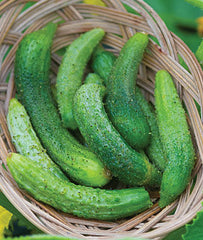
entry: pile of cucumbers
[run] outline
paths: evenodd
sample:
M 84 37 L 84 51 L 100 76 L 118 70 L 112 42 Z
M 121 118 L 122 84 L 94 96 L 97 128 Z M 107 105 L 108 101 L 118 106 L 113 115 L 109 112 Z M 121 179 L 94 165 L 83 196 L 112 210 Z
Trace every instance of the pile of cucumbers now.
M 149 40 L 148 34 L 137 33 L 126 42 L 117 58 L 111 53 L 105 50 L 100 43 L 106 33 L 100 28 L 93 29 L 83 34 L 68 46 L 59 68 L 55 86 L 51 88 L 50 77 L 51 48 L 57 25 L 50 23 L 42 29 L 26 35 L 20 43 L 16 53 L 15 64 L 15 83 L 18 97 L 11 99 L 7 118 L 7 122 L 11 137 L 18 153 L 8 154 L 7 163 L 10 171 L 19 187 L 25 190 L 36 199 L 52 206 L 57 209 L 80 217 L 103 220 L 114 220 L 134 215 L 147 209 L 153 205 L 149 195 L 149 191 L 160 191 L 159 207 L 164 207 L 177 198 L 184 190 L 189 182 L 195 159 L 195 154 L 184 111 L 172 79 L 167 71 L 161 70 L 156 74 L 155 85 L 155 107 L 148 102 L 136 84 L 137 73 Z M 108 188 L 112 179 L 123 183 L 122 189 Z M 88 62 L 92 72 L 87 74 L 87 66 Z M 83 144 L 77 139 L 78 134 Z

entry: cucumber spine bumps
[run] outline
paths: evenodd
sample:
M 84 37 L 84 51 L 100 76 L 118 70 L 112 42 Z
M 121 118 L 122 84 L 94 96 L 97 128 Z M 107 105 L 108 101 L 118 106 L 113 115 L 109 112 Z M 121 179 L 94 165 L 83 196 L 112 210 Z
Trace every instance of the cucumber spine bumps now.
M 98 45 L 95 49 L 92 55 L 91 64 L 91 66 L 94 72 L 98 74 L 105 82 L 105 85 L 108 79 L 115 61 L 116 60 L 116 56 L 112 53 L 107 51 L 100 45 Z
M 168 162 L 164 171 L 161 185 L 160 198 L 159 203 L 160 207 L 164 207 L 169 204 L 179 196 L 184 190 L 189 182 L 194 163 L 195 154 L 190 133 L 188 127 L 186 119 L 184 110 L 182 106 L 176 89 L 172 79 L 169 73 L 165 70 L 161 70 L 156 74 L 155 85 L 155 104 L 157 116 L 160 135 L 166 155 Z
M 45 149 L 42 146 L 32 126 L 29 118 L 24 107 L 17 99 L 14 98 L 10 100 L 8 112 L 7 117 L 7 123 L 10 134 L 13 142 L 16 148 L 17 152 L 24 156 L 28 157 L 38 164 L 45 168 L 49 169 L 55 176 L 63 180 L 69 180 L 63 173 L 60 169 L 50 158 L 47 154 Z
M 160 138 L 159 129 L 157 120 L 156 115 L 153 108 L 147 101 L 141 92 L 141 90 L 137 87 L 136 86 L 135 95 L 136 99 L 138 103 L 141 107 L 144 114 L 147 119 L 151 132 L 151 138 L 149 144 L 145 149 L 145 151 L 147 154 L 149 158 L 155 165 L 155 166 L 163 172 L 165 169 L 167 163 L 167 159 L 165 153 L 163 149 L 163 145 Z
M 61 180 L 51 173 L 48 169 L 44 168 L 39 164 L 35 164 L 31 159 L 15 153 L 11 153 L 7 159 L 7 164 L 12 175 L 20 188 L 24 189 L 38 200 L 48 204 L 64 212 L 70 213 L 79 217 L 80 217 L 104 220 L 113 220 L 133 215 L 148 208 L 152 205 L 148 192 L 143 188 L 132 188 L 117 190 L 108 190 L 77 185 L 70 182 Z
M 98 74 L 94 73 L 89 73 L 85 79 L 84 83 L 87 84 L 91 83 L 95 83 L 101 85 L 103 85 L 103 79 L 101 78 L 100 77 Z
M 136 77 L 138 70 L 139 65 L 142 59 L 143 55 L 148 43 L 148 36 L 143 33 L 137 33 L 129 39 L 123 47 L 121 51 L 119 56 L 115 62 L 109 78 L 107 87 L 106 108 L 108 114 L 110 119 L 115 127 L 120 133 L 127 142 L 134 148 L 138 149 L 142 149 L 149 144 L 150 136 L 150 129 L 147 121 L 135 97 L 135 91 Z
M 150 136 L 150 141 L 145 150 L 149 158 L 156 166 L 158 168 L 162 171 L 164 171 L 167 161 L 160 138 L 160 137 L 156 116 L 154 110 L 147 101 L 141 92 L 140 88 L 136 85 L 135 92 L 135 97 L 137 104 L 139 104 L 145 116 L 150 127 L 151 137 Z M 92 63 L 91 65 L 93 70 L 102 78 L 103 78 L 105 85 L 108 86 L 109 76 L 111 73 L 112 68 L 116 59 L 115 55 L 113 53 L 106 51 L 103 47 L 99 45 L 93 52 Z
M 57 75 L 56 85 L 57 91 L 57 99 L 64 127 L 70 128 L 74 130 L 78 127 L 74 119 L 72 111 L 73 105 L 73 99 L 76 91 L 80 86 L 82 84 L 82 80 L 85 68 L 87 63 L 90 58 L 93 51 L 105 34 L 103 29 L 99 28 L 96 28 L 83 34 L 72 43 L 68 47 L 64 56 Z
M 32 125 L 43 146 L 47 151 L 52 160 L 56 162 L 70 178 L 79 183 L 90 186 L 103 186 L 110 180 L 109 172 L 104 166 L 97 156 L 78 143 L 65 128 L 62 127 L 59 114 L 52 98 L 51 89 L 49 79 L 49 72 L 51 56 L 50 50 L 52 43 L 52 41 L 56 28 L 55 24 L 50 23 L 44 28 L 30 34 L 26 35 L 19 45 L 16 53 L 15 70 L 15 82 L 19 99 L 25 107 L 27 112 L 30 117 Z
M 104 163 L 110 170 L 114 176 L 119 178 L 123 182 L 131 186 L 142 186 L 159 187 L 161 179 L 161 175 L 155 167 L 142 154 L 137 152 L 128 145 L 119 133 L 114 127 L 108 118 L 107 114 L 106 114 L 102 100 L 105 92 L 105 87 L 98 84 L 89 83 L 82 85 L 76 93 L 74 100 L 74 116 L 80 130 L 88 146 L 101 158 Z

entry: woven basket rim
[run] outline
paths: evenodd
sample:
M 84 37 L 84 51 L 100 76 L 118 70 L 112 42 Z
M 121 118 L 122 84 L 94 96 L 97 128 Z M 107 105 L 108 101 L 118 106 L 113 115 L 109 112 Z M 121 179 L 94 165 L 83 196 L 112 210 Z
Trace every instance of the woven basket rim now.
M 155 239 L 162 239 L 165 235 L 189 222 L 202 207 L 203 173 L 202 163 L 203 155 L 203 141 L 202 137 L 203 129 L 202 120 L 199 115 L 195 102 L 199 103 L 202 113 L 203 99 L 203 73 L 200 65 L 192 52 L 184 42 L 168 29 L 157 13 L 146 3 L 142 0 L 103 0 L 108 7 L 95 6 L 82 3 L 78 0 L 35 0 L 35 4 L 23 12 L 22 10 L 27 0 L 3 0 L 0 4 L 0 11 L 2 15 L 0 21 L 1 34 L 0 39 L 0 60 L 1 66 L 0 73 L 0 120 L 2 132 L 0 139 L 0 189 L 14 206 L 31 222 L 45 233 L 76 237 L 86 239 L 110 239 L 126 236 L 131 236 Z M 37 201 L 23 191 L 19 189 L 8 170 L 3 167 L 6 163 L 6 157 L 10 151 L 14 150 L 6 123 L 6 115 L 10 99 L 15 95 L 15 89 L 13 67 L 15 52 L 20 41 L 26 34 L 41 28 L 49 22 L 58 22 L 62 20 L 66 21 L 58 26 L 52 49 L 52 73 L 56 76 L 61 59 L 57 54 L 57 50 L 68 45 L 81 33 L 96 27 L 102 27 L 107 33 L 103 43 L 112 47 L 112 51 L 117 55 L 125 42 L 137 31 L 143 31 L 157 38 L 159 45 L 151 39 L 141 65 L 139 71 L 137 83 L 143 90 L 147 99 L 153 103 L 154 75 L 158 70 L 165 69 L 171 74 L 175 82 L 180 97 L 184 102 L 188 112 L 188 119 L 196 151 L 197 160 L 192 177 L 196 177 L 196 181 L 192 180 L 185 191 L 175 202 L 161 210 L 156 202 L 151 208 L 142 213 L 131 218 L 114 222 L 110 222 L 81 219 L 68 214 L 61 213 L 48 206 Z M 127 13 L 122 3 L 127 4 L 139 13 L 138 15 Z M 189 71 L 185 70 L 178 61 L 178 53 L 188 66 Z M 5 56 L 11 44 L 13 46 L 6 57 Z

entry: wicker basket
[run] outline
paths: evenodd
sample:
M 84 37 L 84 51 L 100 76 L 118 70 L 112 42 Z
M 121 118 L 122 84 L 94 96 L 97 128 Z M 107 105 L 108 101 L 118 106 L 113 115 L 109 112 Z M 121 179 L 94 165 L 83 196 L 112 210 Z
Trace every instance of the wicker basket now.
M 201 68 L 192 52 L 177 36 L 170 32 L 155 11 L 142 0 L 105 0 L 106 7 L 101 7 L 83 4 L 78 0 L 35 0 L 35 4 L 27 10 L 21 12 L 28 0 L 3 0 L 0 4 L 0 27 L 1 31 L 0 40 L 0 98 L 1 104 L 0 119 L 1 125 L 0 148 L 0 188 L 15 207 L 31 222 L 46 233 L 89 239 L 111 239 L 124 236 L 138 236 L 153 239 L 161 239 L 170 232 L 189 222 L 201 208 L 203 185 L 203 170 L 202 166 L 203 154 L 203 125 L 196 106 L 195 101 L 201 106 L 201 113 L 203 104 L 203 74 Z M 25 34 L 41 28 L 50 21 L 57 22 L 64 20 L 59 26 L 54 41 L 52 52 L 52 72 L 56 75 L 61 59 L 56 53 L 57 50 L 71 43 L 81 33 L 96 27 L 102 27 L 107 33 L 103 41 L 117 55 L 128 38 L 138 31 L 146 32 L 158 40 L 159 45 L 152 40 L 150 41 L 147 52 L 140 67 L 137 83 L 143 90 L 148 100 L 153 102 L 154 74 L 160 69 L 167 69 L 174 79 L 180 96 L 188 110 L 188 120 L 196 149 L 197 160 L 193 173 L 193 179 L 181 197 L 165 208 L 161 210 L 156 203 L 148 210 L 134 217 L 114 222 L 106 222 L 83 219 L 59 212 L 48 206 L 38 202 L 24 192 L 19 189 L 9 173 L 2 165 L 6 165 L 6 157 L 9 151 L 16 151 L 11 142 L 5 119 L 9 101 L 15 93 L 14 78 L 13 70 L 15 53 L 19 43 Z M 190 73 L 179 64 L 177 54 L 180 54 L 188 66 Z M 130 6 L 139 14 L 135 15 L 126 12 L 121 2 Z

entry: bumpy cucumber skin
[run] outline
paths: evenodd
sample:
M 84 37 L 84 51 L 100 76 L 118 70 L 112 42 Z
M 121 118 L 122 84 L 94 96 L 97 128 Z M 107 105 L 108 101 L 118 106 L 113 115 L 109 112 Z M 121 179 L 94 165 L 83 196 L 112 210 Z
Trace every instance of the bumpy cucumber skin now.
M 151 132 L 150 130 L 151 137 L 149 145 L 147 146 L 145 150 L 148 155 L 150 160 L 162 171 L 164 171 L 166 163 L 167 162 L 160 138 L 157 122 L 156 116 L 154 112 L 147 101 L 146 100 L 138 87 L 136 85 L 135 93 L 135 97 L 137 102 L 141 107 L 142 110 L 144 114 L 147 119 Z M 107 51 L 99 45 L 95 50 L 93 54 L 92 63 L 92 67 L 95 72 L 102 77 L 106 86 L 108 86 L 109 75 L 110 75 L 113 66 L 116 59 L 115 55 Z
M 86 84 L 93 83 L 101 85 L 103 85 L 103 80 L 98 74 L 94 73 L 89 73 L 85 79 L 84 83 Z
M 52 44 L 52 40 L 56 27 L 55 25 L 50 24 L 43 29 L 32 33 L 26 36 L 21 42 L 16 53 L 15 70 L 15 80 L 18 96 L 20 100 L 25 107 L 31 120 L 32 125 L 44 147 L 47 151 L 52 160 L 56 162 L 70 178 L 79 183 L 89 186 L 104 186 L 110 179 L 109 172 L 98 158 L 98 157 L 76 141 L 66 129 L 62 127 L 60 118 L 52 96 L 49 79 L 50 57 L 50 49 Z
M 158 125 L 155 112 L 153 110 L 152 106 L 150 106 L 138 87 L 136 87 L 135 94 L 136 99 L 138 103 L 141 107 L 144 114 L 147 119 L 149 125 L 151 130 L 151 139 L 149 144 L 146 148 L 145 150 L 149 158 L 156 166 L 156 167 L 162 171 L 164 171 L 167 163 L 167 159 L 165 155 L 160 137 Z
M 192 142 L 191 137 L 186 119 L 184 110 L 182 106 L 174 84 L 172 79 L 169 73 L 165 70 L 161 70 L 156 74 L 155 89 L 155 104 L 157 116 L 160 135 L 166 155 L 168 162 L 165 171 L 164 170 L 161 186 L 159 206 L 164 207 L 169 204 L 179 196 L 184 190 L 189 182 L 194 163 L 195 154 Z
M 98 74 L 104 81 L 107 86 L 106 81 L 107 81 L 110 74 L 115 61 L 116 60 L 116 56 L 112 53 L 107 51 L 100 45 L 98 45 L 94 51 L 93 53 L 91 66 L 94 72 Z
M 69 129 L 69 133 L 70 132 L 73 137 L 74 135 L 74 137 L 80 144 L 85 145 L 85 142 L 83 137 L 79 131 L 78 128 L 74 130 Z M 51 86 L 52 96 L 54 101 L 56 105 L 56 107 L 58 106 L 57 101 L 57 95 L 56 84 L 52 84 Z
M 10 100 L 8 112 L 7 117 L 7 123 L 8 127 L 12 140 L 12 141 L 16 148 L 17 152 L 31 159 L 37 164 L 41 164 L 41 166 L 48 169 L 57 177 L 64 180 L 68 180 L 68 179 L 63 173 L 60 169 L 50 158 L 47 154 L 45 149 L 42 146 L 32 126 L 29 118 L 24 107 L 17 99 L 14 98 Z
M 78 38 L 68 47 L 64 56 L 57 75 L 56 85 L 57 91 L 57 98 L 60 112 L 64 127 L 70 128 L 74 130 L 78 127 L 74 119 L 72 111 L 73 105 L 73 100 L 75 93 L 82 83 L 83 76 L 86 65 L 89 60 L 94 49 L 102 39 L 105 33 L 103 29 L 97 28 L 83 34 Z
M 63 181 L 55 176 L 48 170 L 43 168 L 39 165 L 34 164 L 30 159 L 18 154 L 13 153 L 8 156 L 7 161 L 8 166 L 11 173 L 20 188 L 24 189 L 32 195 L 38 200 L 48 204 L 60 210 L 80 217 L 104 220 L 113 220 L 133 215 L 150 207 L 151 203 L 148 192 L 143 188 L 131 188 L 119 190 L 107 190 L 98 188 L 94 188 L 77 185 L 67 181 Z
M 129 39 L 122 49 L 119 56 L 115 62 L 109 78 L 107 87 L 106 108 L 110 119 L 115 127 L 120 133 L 123 137 L 133 148 L 138 149 L 142 149 L 148 145 L 150 140 L 150 129 L 147 120 L 144 115 L 141 108 L 137 102 L 135 95 L 135 80 L 139 65 L 142 59 L 143 55 L 148 43 L 148 35 L 141 33 L 136 33 L 133 37 Z
M 74 115 L 80 130 L 91 150 L 95 152 L 101 158 L 104 163 L 110 170 L 114 176 L 119 178 L 123 182 L 131 186 L 145 186 L 158 187 L 160 183 L 161 177 L 160 173 L 149 162 L 147 158 L 143 157 L 143 155 L 137 152 L 128 145 L 119 133 L 113 126 L 108 117 L 105 111 L 102 99 L 105 92 L 105 87 L 97 84 L 83 84 L 76 93 L 74 100 Z

